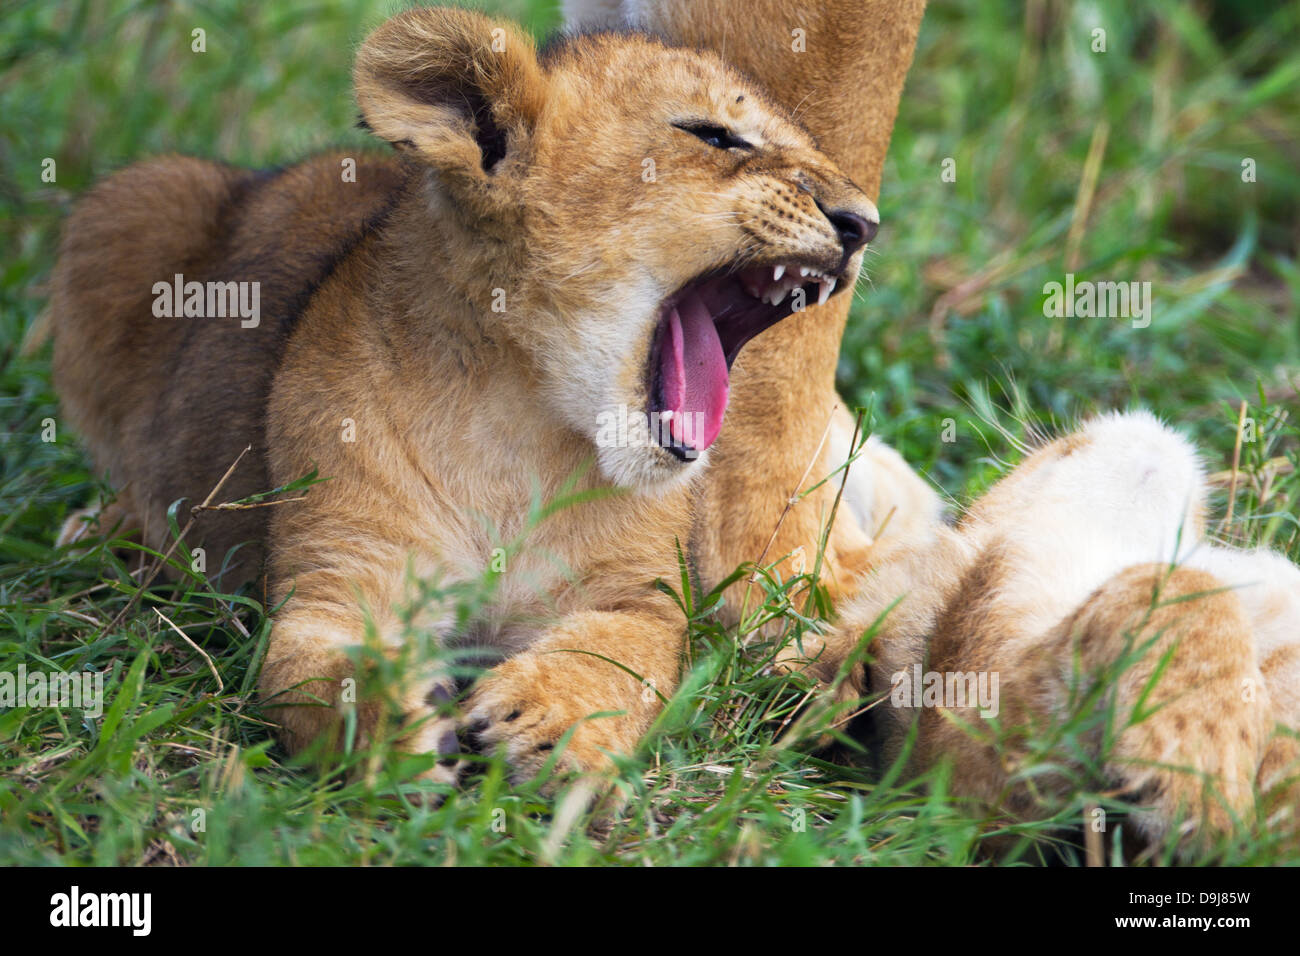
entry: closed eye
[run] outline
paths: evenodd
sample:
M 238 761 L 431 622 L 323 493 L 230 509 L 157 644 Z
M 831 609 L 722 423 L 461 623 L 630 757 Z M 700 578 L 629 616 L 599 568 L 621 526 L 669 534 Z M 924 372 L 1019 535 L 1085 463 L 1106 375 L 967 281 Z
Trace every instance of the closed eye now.
M 714 148 L 723 149 L 754 149 L 750 143 L 736 136 L 724 127 L 711 124 L 686 122 L 672 124 L 677 128 L 693 135 Z

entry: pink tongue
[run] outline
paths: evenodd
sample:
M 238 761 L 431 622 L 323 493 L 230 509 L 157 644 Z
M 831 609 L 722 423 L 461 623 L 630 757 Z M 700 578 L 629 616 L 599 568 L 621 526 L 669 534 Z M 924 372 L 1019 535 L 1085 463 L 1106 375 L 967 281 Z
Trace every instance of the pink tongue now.
M 724 352 L 712 317 L 699 299 L 691 296 L 681 302 L 669 317 L 669 333 L 662 347 L 661 383 L 667 411 L 671 411 L 670 432 L 674 441 L 702 451 L 714 442 L 720 430 L 729 395 L 729 376 Z

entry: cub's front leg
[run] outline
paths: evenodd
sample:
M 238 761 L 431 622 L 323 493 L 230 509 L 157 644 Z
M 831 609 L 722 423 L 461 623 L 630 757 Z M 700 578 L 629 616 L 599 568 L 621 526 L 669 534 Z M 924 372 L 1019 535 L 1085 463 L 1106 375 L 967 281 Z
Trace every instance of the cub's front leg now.
M 450 783 L 457 777 L 458 725 L 466 719 L 484 746 L 502 745 L 518 779 L 526 779 L 544 764 L 569 727 L 577 728 L 563 755 L 564 765 L 590 771 L 606 764 L 610 753 L 631 753 L 677 682 L 686 624 L 677 604 L 644 582 L 644 562 L 634 561 L 636 582 L 622 586 L 628 575 L 602 566 L 596 600 L 616 594 L 615 610 L 594 610 L 573 593 L 555 594 L 563 615 L 519 652 L 483 676 L 469 701 L 454 714 L 451 674 L 439 669 L 440 655 L 404 646 L 413 634 L 442 635 L 450 624 L 431 609 L 406 629 L 397 611 L 409 602 L 411 575 L 428 576 L 431 567 L 411 565 L 414 542 L 391 540 L 402 511 L 393 501 L 380 502 L 386 521 L 359 509 L 367 500 L 351 482 L 335 480 L 319 488 L 308 502 L 283 509 L 275 518 L 272 555 L 276 599 L 286 601 L 276 618 L 261 681 L 262 695 L 282 727 L 287 749 L 298 752 L 324 737 L 335 749 L 342 744 L 350 708 L 355 708 L 357 749 L 369 747 L 379 738 L 395 736 L 398 750 L 441 757 L 424 777 Z M 378 637 L 381 654 L 395 665 L 381 686 L 357 671 L 354 659 L 368 632 Z M 668 564 L 653 566 L 666 578 Z
M 274 623 L 259 686 L 265 708 L 281 724 L 281 736 L 287 750 L 296 754 L 319 742 L 332 752 L 348 746 L 349 714 L 355 713 L 355 736 L 349 743 L 360 751 L 369 748 L 388 737 L 400 753 L 439 755 L 439 762 L 420 776 L 437 782 L 454 783 L 459 749 L 456 718 L 451 708 L 454 693 L 452 680 L 428 665 L 406 668 L 396 680 L 376 688 L 374 678 L 357 669 L 352 650 L 363 644 L 367 625 L 361 619 L 332 608 L 290 604 Z M 392 660 L 412 660 L 416 657 L 386 640 L 381 651 Z
M 562 755 L 562 764 L 588 772 L 608 765 L 611 754 L 631 754 L 677 683 L 686 623 L 664 606 L 632 611 L 583 611 L 567 615 L 526 650 L 492 669 L 480 681 L 466 707 L 470 730 L 485 748 L 502 747 L 518 781 L 534 775 L 552 755 L 566 731 L 576 728 Z
M 313 500 L 277 515 L 272 534 L 272 584 L 276 602 L 284 602 L 274 621 L 258 688 L 268 712 L 279 722 L 285 747 L 294 754 L 320 742 L 333 751 L 345 747 L 350 726 L 355 728 L 353 747 L 366 750 L 387 737 L 401 752 L 438 755 L 443 758 L 422 777 L 447 784 L 456 780 L 457 722 L 452 707 L 454 684 L 434 649 L 408 646 L 411 634 L 439 634 L 438 621 L 418 618 L 408 629 L 397 612 L 409 602 L 410 548 L 383 534 L 389 524 L 345 516 L 337 501 L 350 500 L 343 483 L 333 483 Z M 386 661 L 388 674 L 373 672 Z M 374 650 L 358 653 L 369 640 Z

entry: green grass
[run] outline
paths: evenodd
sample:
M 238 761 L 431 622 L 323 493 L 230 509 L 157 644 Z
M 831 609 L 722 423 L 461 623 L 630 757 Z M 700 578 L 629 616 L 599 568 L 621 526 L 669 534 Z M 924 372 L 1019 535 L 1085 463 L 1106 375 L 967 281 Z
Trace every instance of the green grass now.
M 590 813 L 571 784 L 507 786 L 500 763 L 486 758 L 439 807 L 420 800 L 408 781 L 421 762 L 345 757 L 321 771 L 286 760 L 250 690 L 269 624 L 253 596 L 213 597 L 198 578 L 140 591 L 138 569 L 156 558 L 99 545 L 84 554 L 53 549 L 54 531 L 100 488 L 71 434 L 42 442 L 43 421 L 59 420 L 45 352 L 24 359 L 17 346 L 42 306 L 60 220 L 70 200 L 98 176 L 140 157 L 175 150 L 254 164 L 278 163 L 331 144 L 361 143 L 348 84 L 354 44 L 393 7 L 388 3 L 9 3 L 0 27 L 0 429 L 0 667 L 107 671 L 107 709 L 97 720 L 59 709 L 0 710 L 0 863 L 278 863 L 965 864 L 989 859 L 990 838 L 1012 836 L 998 860 L 1079 862 L 1075 828 L 1093 804 L 1109 812 L 1108 853 L 1124 814 L 1092 767 L 1079 770 L 1075 794 L 1047 822 L 1008 829 L 948 796 L 944 771 L 918 781 L 875 766 L 805 683 L 770 673 L 771 642 L 749 640 L 753 625 L 772 617 L 792 641 L 805 626 L 790 599 L 807 581 L 772 582 L 745 628 L 721 628 L 710 595 L 692 595 L 691 656 L 684 683 L 640 753 L 619 769 L 617 805 Z M 885 222 L 845 340 L 839 385 L 851 403 L 875 407 L 874 427 L 959 503 L 980 492 L 1019 457 L 1018 445 L 1036 426 L 1065 426 L 1090 410 L 1146 405 L 1198 439 L 1213 472 L 1230 471 L 1240 401 L 1260 428 L 1258 441 L 1244 444 L 1231 541 L 1268 544 L 1300 558 L 1295 409 L 1300 373 L 1300 283 L 1296 225 L 1300 196 L 1300 59 L 1289 39 L 1300 26 L 1295 4 L 1218 4 L 1212 23 L 1184 3 L 936 3 L 928 13 L 891 150 L 880 204 Z M 1043 286 L 1069 272 L 1081 279 L 1152 282 L 1155 318 L 1146 330 L 1117 319 L 1045 319 Z M 1025 775 L 1050 769 L 1109 714 L 1093 699 L 1057 728 L 1045 728 Z M 1206 862 L 1273 863 L 1289 859 L 1268 836 L 1247 827 L 1205 855 Z M 542 31 L 556 21 L 548 3 L 490 4 Z M 831 753 L 812 746 L 832 722 L 840 739 Z M 1093 27 L 1107 29 L 1107 52 L 1089 52 Z M 194 27 L 207 30 L 207 53 L 189 52 Z M 57 182 L 41 181 L 43 158 L 57 160 Z M 1242 182 L 1241 161 L 1255 160 L 1256 183 Z M 956 182 L 941 180 L 944 158 L 955 159 Z

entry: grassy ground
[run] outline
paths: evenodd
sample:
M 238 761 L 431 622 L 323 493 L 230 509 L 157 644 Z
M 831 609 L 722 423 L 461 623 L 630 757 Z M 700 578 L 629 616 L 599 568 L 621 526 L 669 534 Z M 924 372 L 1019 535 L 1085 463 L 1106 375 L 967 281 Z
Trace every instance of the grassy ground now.
M 213 601 L 198 581 L 140 591 L 138 568 L 152 556 L 115 557 L 106 545 L 75 555 L 50 544 L 63 518 L 98 489 L 82 453 L 59 424 L 46 353 L 22 359 L 16 346 L 42 306 L 59 221 L 70 199 L 97 176 L 137 158 L 171 149 L 266 165 L 330 144 L 361 142 L 347 83 L 353 44 L 391 8 L 384 2 L 246 3 L 18 2 L 0 19 L 0 430 L 0 668 L 108 672 L 107 710 L 97 720 L 54 708 L 0 710 L 0 862 L 169 863 L 967 863 L 980 860 L 998 825 L 947 797 L 942 772 L 923 782 L 871 770 L 846 740 L 833 764 L 810 746 L 834 716 L 818 709 L 795 720 L 809 689 L 765 668 L 771 648 L 715 624 L 709 597 L 695 594 L 688 678 L 641 753 L 620 771 L 621 808 L 591 816 L 570 787 L 506 786 L 500 765 L 487 759 L 441 807 L 427 807 L 403 783 L 419 762 L 372 764 L 350 758 L 324 772 L 289 763 L 274 745 L 250 689 L 268 628 L 264 610 L 251 596 Z M 1262 3 L 1210 4 L 1030 1 L 1026 3 L 935 3 L 927 15 L 879 202 L 886 221 L 845 342 L 840 385 L 850 402 L 875 407 L 874 427 L 957 501 L 968 500 L 1005 470 L 1031 427 L 1065 424 L 1094 409 L 1146 405 L 1198 438 L 1213 472 L 1230 472 L 1242 400 L 1258 434 L 1242 445 L 1231 541 L 1268 543 L 1300 559 L 1294 410 L 1300 375 L 1300 60 L 1289 40 L 1300 28 L 1300 6 Z M 1155 305 L 1149 328 L 1118 319 L 1045 317 L 1044 283 L 1081 279 L 1150 282 Z M 1079 860 L 1073 826 L 1094 803 L 1108 809 L 1107 853 L 1115 846 L 1124 812 L 1085 771 L 1076 797 L 1048 823 L 1020 828 L 1002 860 Z M 1266 835 L 1245 830 L 1207 855 L 1209 862 L 1268 863 L 1287 859 Z M 1041 770 L 1104 714 L 1083 711 L 1042 745 Z M 801 626 L 783 595 L 800 582 L 772 585 L 758 616 L 783 616 L 791 639 Z M 541 31 L 555 22 L 548 2 L 492 3 Z M 190 52 L 193 28 L 206 29 L 207 53 Z M 1093 28 L 1106 29 L 1106 52 L 1091 52 Z M 41 180 L 46 156 L 58 163 L 55 183 Z M 51 418 L 58 440 L 41 440 Z

